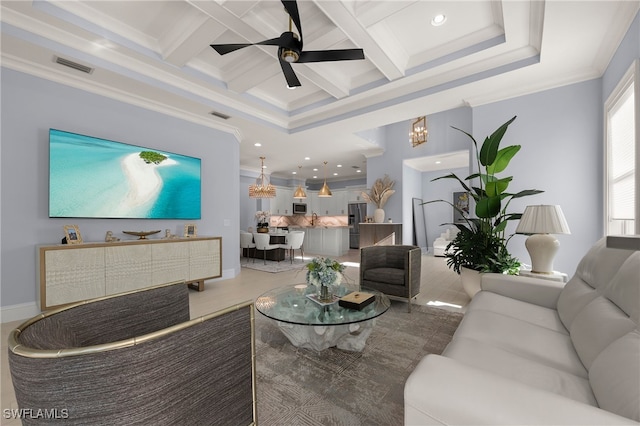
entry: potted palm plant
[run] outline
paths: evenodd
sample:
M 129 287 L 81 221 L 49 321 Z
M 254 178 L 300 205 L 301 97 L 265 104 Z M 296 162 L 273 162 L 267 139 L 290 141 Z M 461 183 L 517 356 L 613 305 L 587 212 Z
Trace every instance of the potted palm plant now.
M 477 140 L 472 135 L 458 128 L 453 128 L 467 135 L 473 142 L 478 172 L 462 179 L 453 173 L 433 179 L 456 179 L 462 187 L 475 201 L 475 217 L 471 217 L 451 202 L 444 200 L 435 200 L 426 202 L 446 202 L 462 215 L 462 223 L 448 223 L 457 227 L 459 231 L 447 248 L 447 265 L 456 272 L 463 275 L 463 285 L 471 298 L 479 289 L 479 283 L 473 284 L 465 283 L 465 269 L 480 272 L 487 272 L 517 274 L 521 263 L 508 252 L 507 244 L 512 235 L 506 236 L 506 227 L 509 221 L 519 220 L 523 213 L 511 213 L 507 212 L 511 200 L 541 193 L 541 190 L 523 190 L 516 193 L 506 192 L 513 179 L 513 176 L 501 177 L 497 174 L 504 172 L 511 160 L 521 149 L 521 145 L 511 145 L 501 149 L 499 145 L 510 124 L 516 119 L 515 115 L 485 139 L 479 150 Z M 479 186 L 473 186 L 472 181 L 477 182 Z

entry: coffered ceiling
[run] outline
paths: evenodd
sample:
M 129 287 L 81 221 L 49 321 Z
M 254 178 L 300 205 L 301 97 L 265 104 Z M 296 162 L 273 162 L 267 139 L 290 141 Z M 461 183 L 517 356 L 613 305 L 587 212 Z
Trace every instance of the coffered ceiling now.
M 311 179 L 326 160 L 328 172 L 340 178 L 354 177 L 369 157 L 381 154 L 384 147 L 374 131 L 381 126 L 464 105 L 477 105 L 601 76 L 639 7 L 639 1 L 502 1 L 302 0 L 298 1 L 305 50 L 363 48 L 366 60 L 299 64 L 292 65 L 303 86 L 289 91 L 277 59 L 277 46 L 252 46 L 221 56 L 208 46 L 215 43 L 253 43 L 273 38 L 288 30 L 288 16 L 279 0 L 77 1 L 1 1 L 3 66 L 236 134 L 241 147 L 240 168 L 259 170 L 259 156 L 266 156 L 267 173 L 286 178 L 303 165 L 300 176 Z M 56 57 L 91 68 L 90 74 L 59 64 Z M 438 27 L 430 23 L 436 14 L 444 14 L 447 20 Z

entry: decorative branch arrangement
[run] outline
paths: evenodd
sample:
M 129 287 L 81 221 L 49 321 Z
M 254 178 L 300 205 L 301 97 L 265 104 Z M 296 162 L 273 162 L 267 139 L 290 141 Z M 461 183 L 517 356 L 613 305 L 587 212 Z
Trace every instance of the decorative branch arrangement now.
M 362 196 L 365 201 L 372 203 L 376 205 L 378 209 L 382 209 L 392 194 L 396 191 L 392 189 L 395 183 L 395 182 L 390 179 L 388 175 L 385 174 L 383 179 L 378 178 L 375 182 L 370 191 L 370 193 L 362 192 Z

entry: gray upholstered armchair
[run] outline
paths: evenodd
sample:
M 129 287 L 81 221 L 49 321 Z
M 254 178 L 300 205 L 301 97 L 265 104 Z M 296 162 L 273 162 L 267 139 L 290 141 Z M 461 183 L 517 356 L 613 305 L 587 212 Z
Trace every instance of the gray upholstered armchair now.
M 387 245 L 383 246 L 369 246 L 361 249 L 360 275 L 360 286 L 371 288 L 386 294 L 389 298 L 406 301 L 408 305 L 408 312 L 411 312 L 411 298 L 416 297 L 420 290 L 421 264 L 421 249 L 415 246 L 401 245 Z
M 24 323 L 9 335 L 9 364 L 17 401 L 21 409 L 45 408 L 69 425 L 151 424 L 155 425 L 196 424 L 222 424 L 247 425 L 255 423 L 255 357 L 253 341 L 253 304 L 248 302 L 195 319 L 189 320 L 189 297 L 187 285 L 183 283 L 172 283 L 146 289 L 80 302 L 44 313 Z M 24 425 L 49 424 L 51 419 L 36 416 L 21 419 Z

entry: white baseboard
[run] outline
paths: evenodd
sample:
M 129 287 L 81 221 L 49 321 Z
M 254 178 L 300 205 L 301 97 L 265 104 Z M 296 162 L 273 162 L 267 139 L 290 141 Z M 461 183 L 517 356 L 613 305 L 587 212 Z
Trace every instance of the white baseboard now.
M 35 302 L 31 302 L 22 304 L 7 306 L 0 308 L 0 314 L 1 322 L 3 323 L 22 320 L 26 320 L 35 316 L 41 313 L 37 303 Z

